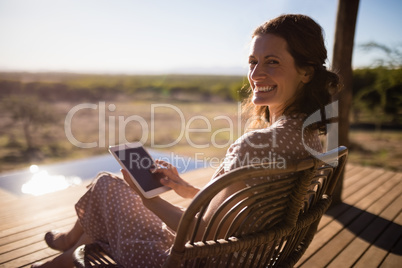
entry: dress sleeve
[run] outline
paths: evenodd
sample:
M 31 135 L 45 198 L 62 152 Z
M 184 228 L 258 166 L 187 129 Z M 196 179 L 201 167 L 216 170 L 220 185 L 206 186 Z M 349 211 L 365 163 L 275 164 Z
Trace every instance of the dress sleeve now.
M 272 140 L 270 137 L 270 131 L 253 131 L 245 134 L 240 137 L 236 142 L 232 144 L 228 150 L 224 160 L 223 167 L 225 172 L 244 166 L 260 163 L 264 158 L 264 153 L 270 150 L 272 146 Z

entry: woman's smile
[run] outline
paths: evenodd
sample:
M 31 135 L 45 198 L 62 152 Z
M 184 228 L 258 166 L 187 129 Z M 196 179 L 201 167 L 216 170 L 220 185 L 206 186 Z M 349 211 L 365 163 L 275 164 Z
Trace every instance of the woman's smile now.
M 276 86 L 255 86 L 253 90 L 255 92 L 253 93 L 262 92 L 270 92 L 276 89 L 278 87 Z

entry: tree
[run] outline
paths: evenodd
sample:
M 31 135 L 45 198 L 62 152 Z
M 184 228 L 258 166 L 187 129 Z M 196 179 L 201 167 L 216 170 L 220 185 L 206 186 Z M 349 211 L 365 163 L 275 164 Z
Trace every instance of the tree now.
M 338 0 L 338 7 L 336 24 L 335 39 L 333 55 L 332 67 L 334 71 L 338 72 L 343 82 L 344 87 L 342 91 L 335 96 L 334 99 L 339 101 L 339 134 L 336 145 L 342 145 L 349 146 L 349 140 L 348 136 L 349 132 L 349 115 L 352 102 L 352 85 L 353 81 L 352 58 L 354 42 L 355 28 L 359 3 L 359 0 Z M 341 176 L 334 191 L 333 198 L 333 204 L 337 204 L 341 202 L 341 197 L 343 182 L 343 176 Z M 334 146 L 334 144 L 329 144 L 329 149 Z
M 354 99 L 365 111 L 372 114 L 376 124 L 376 129 L 380 130 L 382 125 L 385 120 L 395 123 L 401 123 L 400 107 L 402 107 L 402 46 L 389 47 L 383 44 L 372 42 L 360 45 L 360 47 L 368 52 L 375 50 L 382 52 L 383 56 L 374 60 L 370 69 L 355 70 L 356 78 L 361 80 L 359 84 L 355 85 L 354 91 L 355 95 Z M 370 84 L 366 82 L 373 80 Z
M 48 124 L 57 122 L 57 117 L 52 111 L 52 110 L 43 103 L 35 96 L 17 95 L 11 95 L 6 97 L 2 100 L 1 107 L 2 112 L 9 115 L 13 120 L 13 124 L 21 123 L 23 132 L 26 142 L 28 153 L 37 149 L 33 138 L 33 134 L 38 127 Z
M 384 55 L 384 57 L 378 58 L 374 60 L 373 65 L 375 67 L 384 67 L 388 69 L 401 69 L 402 67 L 402 46 L 400 45 L 393 48 L 386 46 L 386 45 L 375 42 L 370 42 L 360 45 L 360 47 L 364 50 L 369 52 L 370 51 L 377 50 L 381 51 Z
M 379 66 L 381 67 L 360 69 L 354 71 L 353 108 L 357 120 L 358 113 L 363 112 L 366 114 L 370 114 L 376 126 L 376 130 L 381 130 L 382 124 L 385 122 L 398 124 L 402 123 L 401 111 L 402 103 L 402 68 L 394 69 L 388 68 L 385 66 Z

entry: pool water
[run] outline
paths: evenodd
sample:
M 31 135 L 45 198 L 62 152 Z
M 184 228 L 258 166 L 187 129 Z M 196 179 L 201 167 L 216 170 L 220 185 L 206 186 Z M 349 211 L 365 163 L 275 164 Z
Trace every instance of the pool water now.
M 112 155 L 108 154 L 84 159 L 65 162 L 48 165 L 32 165 L 23 170 L 8 173 L 0 174 L 0 187 L 16 195 L 40 195 L 65 189 L 72 186 L 81 184 L 94 178 L 99 172 L 104 171 L 115 173 L 120 173 L 121 167 Z M 192 170 L 196 168 L 196 163 L 190 159 L 171 154 L 166 154 L 149 150 L 148 151 L 154 159 L 162 159 L 175 165 L 180 173 Z

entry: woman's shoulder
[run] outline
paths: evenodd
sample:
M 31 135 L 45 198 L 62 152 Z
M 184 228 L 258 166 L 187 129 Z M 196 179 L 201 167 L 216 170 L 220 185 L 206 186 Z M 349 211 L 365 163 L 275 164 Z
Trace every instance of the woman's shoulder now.
M 277 159 L 275 160 L 281 159 L 284 161 L 306 157 L 308 155 L 305 149 L 304 138 L 305 134 L 302 129 L 304 122 L 304 117 L 283 117 L 267 128 L 252 130 L 244 134 L 230 146 L 227 152 L 225 160 L 225 166 L 226 170 L 232 169 L 232 168 L 260 161 L 274 157 Z M 315 145 L 319 140 L 315 138 L 315 133 L 310 133 L 308 141 L 313 140 Z M 319 145 L 312 147 L 315 148 L 319 148 Z
M 302 136 L 302 127 L 304 119 L 303 117 L 282 117 L 273 124 L 266 128 L 250 130 L 237 139 L 232 145 L 229 151 L 235 150 L 244 152 L 255 149 L 265 149 L 274 148 L 278 147 L 278 143 L 282 143 L 286 140 L 298 140 L 298 138 Z
M 296 133 L 300 133 L 302 129 L 305 120 L 305 116 L 301 115 L 297 115 L 293 116 L 283 116 L 279 118 L 276 122 L 265 128 L 257 129 L 250 130 L 242 135 L 239 140 L 246 139 L 250 139 L 262 137 L 271 136 L 279 132 L 282 133 L 286 133 L 286 132 L 295 134 Z

